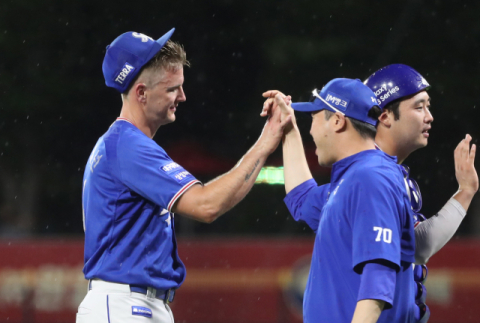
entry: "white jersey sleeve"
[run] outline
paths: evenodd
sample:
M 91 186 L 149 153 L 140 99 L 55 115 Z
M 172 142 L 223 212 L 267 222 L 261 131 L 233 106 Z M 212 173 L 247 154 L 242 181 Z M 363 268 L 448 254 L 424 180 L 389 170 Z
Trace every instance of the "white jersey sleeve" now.
M 428 262 L 429 258 L 437 252 L 451 239 L 461 223 L 466 214 L 465 210 L 458 201 L 453 198 L 451 198 L 437 214 L 418 224 L 415 228 L 415 242 L 416 246 L 415 255 L 415 264 L 424 264 Z

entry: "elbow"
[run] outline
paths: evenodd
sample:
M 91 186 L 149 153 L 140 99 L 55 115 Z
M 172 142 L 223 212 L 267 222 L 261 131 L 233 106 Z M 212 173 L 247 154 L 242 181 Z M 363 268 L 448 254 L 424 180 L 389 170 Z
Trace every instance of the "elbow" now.
M 205 214 L 202 218 L 201 222 L 209 224 L 216 220 L 218 217 L 218 215 L 214 213 Z
M 417 265 L 421 265 L 426 264 L 431 256 L 431 255 L 425 252 L 421 252 L 417 251 L 415 253 L 415 264 Z
M 201 210 L 199 219 L 198 220 L 204 223 L 210 224 L 211 223 L 214 221 L 222 214 L 219 208 L 211 207 L 206 207 Z

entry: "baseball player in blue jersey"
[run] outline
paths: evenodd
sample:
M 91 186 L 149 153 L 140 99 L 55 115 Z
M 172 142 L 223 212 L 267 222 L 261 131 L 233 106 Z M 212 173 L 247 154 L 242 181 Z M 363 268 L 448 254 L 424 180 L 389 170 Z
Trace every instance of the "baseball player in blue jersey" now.
M 280 122 L 280 112 L 272 116 L 267 122 L 259 139 L 231 171 L 204 185 L 180 165 L 174 162 L 163 149 L 152 140 L 159 127 L 175 121 L 175 113 L 179 103 L 186 100 L 182 85 L 184 81 L 183 66 L 188 65 L 183 47 L 169 40 L 173 29 L 156 41 L 146 35 L 134 32 L 128 32 L 121 35 L 108 46 L 103 64 L 103 72 L 107 86 L 112 87 L 121 93 L 123 103 L 120 116 L 97 142 L 86 165 L 83 182 L 83 215 L 85 235 L 84 273 L 89 282 L 87 295 L 79 307 L 76 322 L 89 323 L 138 322 L 147 318 L 147 322 L 170 323 L 175 321 L 168 305 L 185 279 L 186 269 L 178 255 L 174 226 L 174 213 L 178 213 L 203 222 L 211 222 L 238 203 L 249 191 L 268 155 L 275 150 L 281 139 L 284 125 L 289 121 Z
M 375 125 L 380 112 L 373 92 L 359 80 L 333 79 L 320 92 L 314 90 L 311 102 L 287 104 L 290 100 L 277 91 L 267 91 L 263 96 L 275 99 L 275 107 L 272 99 L 267 100 L 261 115 L 267 115 L 279 107 L 282 111 L 282 120 L 292 120 L 285 129 L 283 148 L 286 195 L 285 202 L 295 220 L 306 222 L 316 233 L 312 262 L 304 299 L 304 322 L 415 322 L 415 307 L 412 263 L 414 259 L 415 246 L 413 216 L 401 168 L 395 158 L 375 148 Z M 331 183 L 319 187 L 314 181 L 307 164 L 299 130 L 296 124 L 293 110 L 311 112 L 313 120 L 310 132 L 315 142 L 319 165 L 332 167 Z
M 455 150 L 454 154 L 456 177 L 460 188 L 437 214 L 427 219 L 420 213 L 422 205 L 422 198 L 419 187 L 414 180 L 409 177 L 409 167 L 402 163 L 412 152 L 427 145 L 433 116 L 430 111 L 430 98 L 427 92 L 430 86 L 423 76 L 411 67 L 401 64 L 393 64 L 382 68 L 371 75 L 364 83 L 374 91 L 379 105 L 383 110 L 377 125 L 376 142 L 377 148 L 392 156 L 397 156 L 399 164 L 402 164 L 405 178 L 407 179 L 412 207 L 414 213 L 416 250 L 415 251 L 415 263 L 424 267 L 416 266 L 415 271 L 415 276 L 418 286 L 417 302 L 421 310 L 419 322 L 427 322 L 429 315 L 429 310 L 425 303 L 426 290 L 422 283 L 426 277 L 426 268 L 423 264 L 449 241 L 456 231 L 464 217 L 473 198 L 479 187 L 478 178 L 474 165 L 476 149 L 475 144 L 470 148 L 471 136 L 467 135 L 459 144 Z

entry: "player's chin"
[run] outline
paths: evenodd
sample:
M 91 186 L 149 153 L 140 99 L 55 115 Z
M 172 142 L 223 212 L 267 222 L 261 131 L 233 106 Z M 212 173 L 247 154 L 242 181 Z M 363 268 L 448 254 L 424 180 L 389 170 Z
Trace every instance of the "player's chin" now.
M 425 138 L 423 137 L 419 139 L 416 144 L 415 150 L 418 149 L 426 147 L 428 144 L 428 138 Z
M 420 141 L 422 146 L 424 147 L 428 145 L 429 136 L 428 138 L 428 136 L 424 136 L 423 133 Z
M 321 153 L 316 151 L 318 164 L 323 167 L 330 167 L 332 163 L 322 154 Z
M 174 113 L 170 113 L 168 116 L 168 120 L 170 124 L 171 123 L 175 121 L 176 119 L 176 117 Z

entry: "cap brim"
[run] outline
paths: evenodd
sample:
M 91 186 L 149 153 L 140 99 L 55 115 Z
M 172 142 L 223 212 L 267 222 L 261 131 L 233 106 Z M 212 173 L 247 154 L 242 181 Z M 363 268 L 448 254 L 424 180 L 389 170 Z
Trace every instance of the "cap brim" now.
M 311 102 L 296 102 L 298 103 L 293 103 L 291 104 L 292 108 L 296 111 L 306 112 L 310 112 L 317 111 L 321 109 L 322 108 L 317 105 L 316 105 Z
M 156 41 L 162 48 L 165 44 L 171 37 L 175 30 L 175 28 L 173 28 Z
M 333 110 L 329 108 L 329 107 L 319 100 L 315 100 L 314 102 L 298 102 L 290 104 L 295 111 L 307 112 L 311 112 L 325 110 Z

